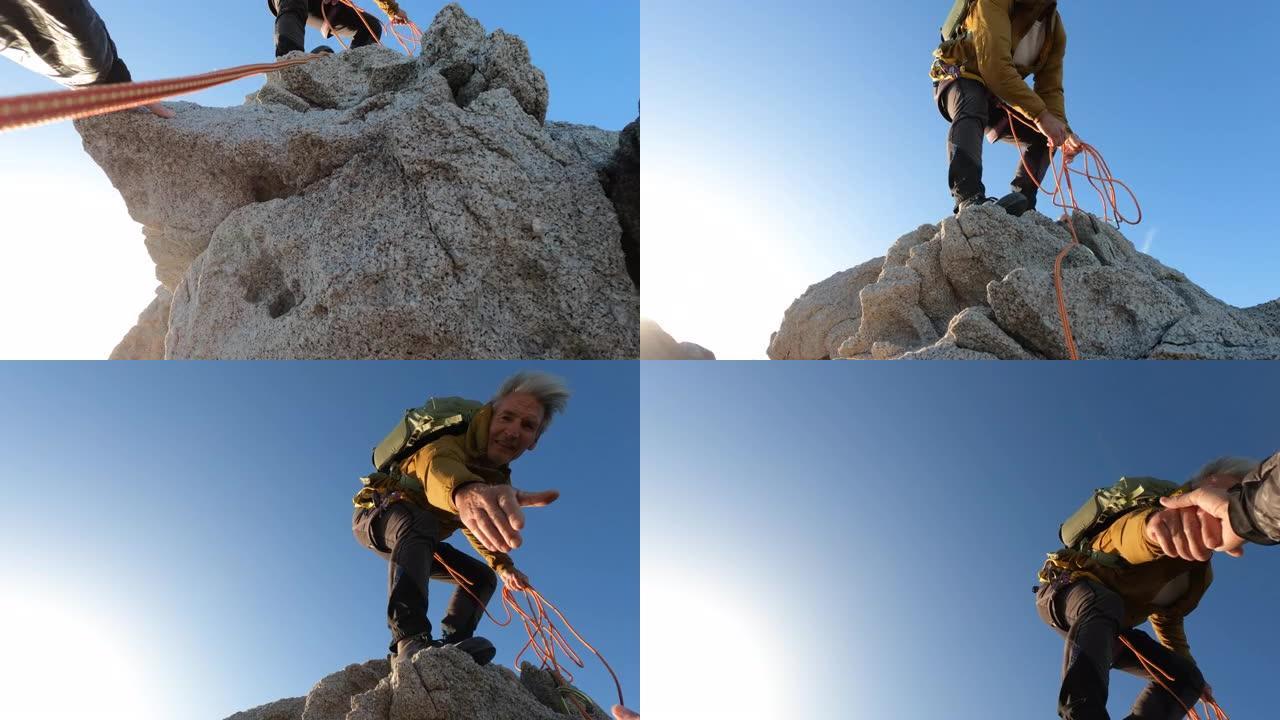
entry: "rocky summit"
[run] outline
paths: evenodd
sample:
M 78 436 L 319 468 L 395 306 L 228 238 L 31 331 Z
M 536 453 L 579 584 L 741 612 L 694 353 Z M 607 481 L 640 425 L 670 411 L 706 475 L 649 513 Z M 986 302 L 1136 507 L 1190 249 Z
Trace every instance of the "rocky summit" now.
M 498 30 L 490 33 L 454 3 L 443 8 L 422 38 L 423 53 L 411 58 L 382 46 L 359 48 L 272 73 L 241 107 L 211 108 L 185 102 L 169 103 L 177 117 L 167 121 L 142 113 L 117 113 L 76 122 L 86 149 L 120 191 L 133 218 L 140 223 L 162 287 L 112 358 L 635 358 L 639 353 L 638 229 L 639 123 L 622 133 L 545 120 L 550 88 L 522 39 Z
M 898 239 L 885 254 L 813 285 L 791 305 L 767 349 L 771 359 L 1066 359 L 1068 355 L 1053 278 L 1054 259 L 1073 241 L 1066 217 L 1057 222 L 1034 211 L 1016 219 L 995 206 L 977 206 L 934 225 L 924 225 Z M 1072 217 L 1079 241 L 1063 259 L 1062 278 L 1071 330 L 1082 359 L 1280 359 L 1280 300 L 1245 309 L 1233 307 L 1211 296 L 1181 273 L 1138 251 L 1119 231 L 1091 214 L 1077 211 Z
M 305 697 L 283 699 L 232 715 L 225 720 L 549 720 L 582 719 L 581 707 L 594 720 L 612 720 L 610 716 L 597 705 L 577 694 L 579 706 L 563 699 L 549 672 L 524 662 L 519 677 L 508 668 L 496 665 L 479 666 L 465 653 L 454 648 L 432 648 L 421 651 L 410 659 L 375 660 L 349 666 L 318 681 Z

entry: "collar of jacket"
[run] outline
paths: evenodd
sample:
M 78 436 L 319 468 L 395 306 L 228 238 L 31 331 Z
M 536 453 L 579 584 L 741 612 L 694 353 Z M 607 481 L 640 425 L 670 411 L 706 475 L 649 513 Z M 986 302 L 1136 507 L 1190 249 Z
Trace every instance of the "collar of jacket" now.
M 480 465 L 500 470 L 508 470 L 508 465 L 492 466 L 487 455 L 487 448 L 489 440 L 489 430 L 492 419 L 493 407 L 487 404 L 475 413 L 468 425 L 465 437 L 464 451 L 470 460 Z

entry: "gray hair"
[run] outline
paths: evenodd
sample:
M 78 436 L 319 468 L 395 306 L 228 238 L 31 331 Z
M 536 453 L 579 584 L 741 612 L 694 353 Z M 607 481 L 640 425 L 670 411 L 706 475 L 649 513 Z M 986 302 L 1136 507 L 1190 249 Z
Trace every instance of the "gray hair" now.
M 1190 481 L 1193 486 L 1199 486 L 1207 479 L 1216 475 L 1223 475 L 1243 479 L 1260 466 L 1260 462 L 1251 458 L 1223 456 L 1216 459 L 1205 465 Z
M 544 410 L 544 417 L 539 431 L 545 430 L 555 416 L 564 410 L 571 393 L 562 379 L 549 374 L 531 371 L 522 371 L 505 380 L 490 402 L 495 405 L 503 398 L 514 393 L 529 393 L 535 397 Z

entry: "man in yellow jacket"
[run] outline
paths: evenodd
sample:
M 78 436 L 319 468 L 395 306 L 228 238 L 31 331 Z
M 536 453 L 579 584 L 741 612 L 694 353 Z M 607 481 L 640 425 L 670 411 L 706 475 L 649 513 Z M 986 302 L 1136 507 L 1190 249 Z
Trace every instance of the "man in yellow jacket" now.
M 356 540 L 389 562 L 387 621 L 392 634 L 391 651 L 406 658 L 425 648 L 451 644 L 472 655 L 482 665 L 495 656 L 493 643 L 473 635 L 500 577 L 515 590 L 527 589 L 529 580 L 505 553 L 520 546 L 524 518 L 520 506 L 545 506 L 559 497 L 555 490 L 528 493 L 512 488 L 509 464 L 533 448 L 556 414 L 563 410 L 570 394 L 558 378 L 528 371 L 507 379 L 491 401 L 475 413 L 463 434 L 441 436 L 402 460 L 398 472 L 418 482 L 379 491 L 371 507 L 356 507 L 351 527 Z M 427 584 L 430 579 L 458 582 L 445 566 L 463 578 L 449 603 L 440 625 L 442 637 L 433 641 L 427 613 Z M 443 541 L 459 529 L 486 562 L 481 562 Z
M 1184 629 L 1184 617 L 1194 610 L 1213 579 L 1208 561 L 1188 561 L 1164 552 L 1169 523 L 1178 521 L 1180 511 L 1156 505 L 1124 512 L 1090 540 L 1090 553 L 1066 549 L 1053 554 L 1041 573 L 1036 605 L 1040 618 L 1066 639 L 1058 708 L 1063 720 L 1107 720 L 1108 675 L 1113 667 L 1150 681 L 1133 703 L 1130 718 L 1177 720 L 1202 697 L 1211 700 L 1211 692 L 1192 656 Z M 1222 458 L 1207 465 L 1185 488 L 1231 488 L 1256 469 L 1256 462 L 1238 458 Z M 1171 676 L 1167 691 L 1149 676 L 1134 650 Z M 1156 639 L 1136 627 L 1149 620 Z
M 1038 187 L 1047 173 L 1053 148 L 1061 148 L 1070 156 L 1080 150 L 1080 141 L 1067 124 L 1063 84 L 1066 36 L 1055 0 L 958 0 L 937 51 L 931 72 L 937 106 L 951 126 L 947 140 L 949 184 L 957 212 L 969 206 L 995 202 L 1015 216 L 1036 206 Z M 982 178 L 982 139 L 984 132 L 992 141 L 1001 140 L 1017 143 L 1021 157 L 1009 193 L 997 201 L 987 197 Z M 1034 74 L 1034 86 L 1028 86 L 1025 78 Z

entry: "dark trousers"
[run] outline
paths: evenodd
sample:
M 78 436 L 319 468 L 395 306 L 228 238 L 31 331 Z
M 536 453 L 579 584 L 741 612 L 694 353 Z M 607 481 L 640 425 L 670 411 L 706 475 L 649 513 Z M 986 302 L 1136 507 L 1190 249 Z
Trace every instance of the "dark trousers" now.
M 1042 620 L 1066 639 L 1057 713 L 1065 720 L 1108 720 L 1107 705 L 1109 670 L 1115 668 L 1150 681 L 1136 699 L 1127 718 L 1131 720 L 1178 720 L 1185 715 L 1184 705 L 1193 706 L 1203 691 L 1206 682 L 1192 661 L 1169 650 L 1141 630 L 1121 628 L 1123 601 L 1115 592 L 1093 581 L 1083 579 L 1063 585 L 1046 584 L 1037 591 L 1037 610 Z M 1133 653 L 1118 640 L 1123 636 L 1146 658 L 1175 679 L 1163 681 L 1177 694 L 1177 699 L 1153 680 Z
M 268 0 L 268 6 L 276 16 L 275 31 L 275 55 L 279 57 L 293 51 L 303 51 L 306 25 L 321 29 L 327 16 L 333 33 L 347 40 L 351 47 L 360 47 L 374 43 L 381 37 L 382 27 L 380 22 L 370 14 L 356 11 L 343 4 L 331 5 L 323 8 L 323 0 Z
M 357 509 L 353 515 L 352 528 L 356 541 L 388 561 L 388 593 L 387 622 L 392 635 L 391 650 L 402 638 L 431 633 L 431 624 L 427 617 L 428 602 L 427 581 L 433 579 L 455 582 L 451 575 L 432 557 L 439 553 L 442 561 L 471 583 L 465 588 L 459 587 L 454 591 L 440 625 L 441 637 L 448 642 L 471 638 L 482 617 L 484 608 L 497 587 L 496 574 L 484 563 L 439 540 L 440 530 L 438 522 L 431 513 L 410 502 L 394 502 L 382 510 Z
M 984 134 L 1017 145 L 1021 157 L 1010 190 L 1026 195 L 1031 208 L 1035 208 L 1039 183 L 1043 182 L 1050 162 L 1049 144 L 1046 137 L 1014 112 L 1014 124 L 1011 128 L 1008 112 L 998 105 L 996 99 L 982 83 L 968 78 L 943 81 L 935 86 L 935 98 L 940 112 L 951 125 L 947 138 L 948 180 L 951 193 L 956 203 L 968 198 L 986 195 L 982 177 L 982 142 Z

